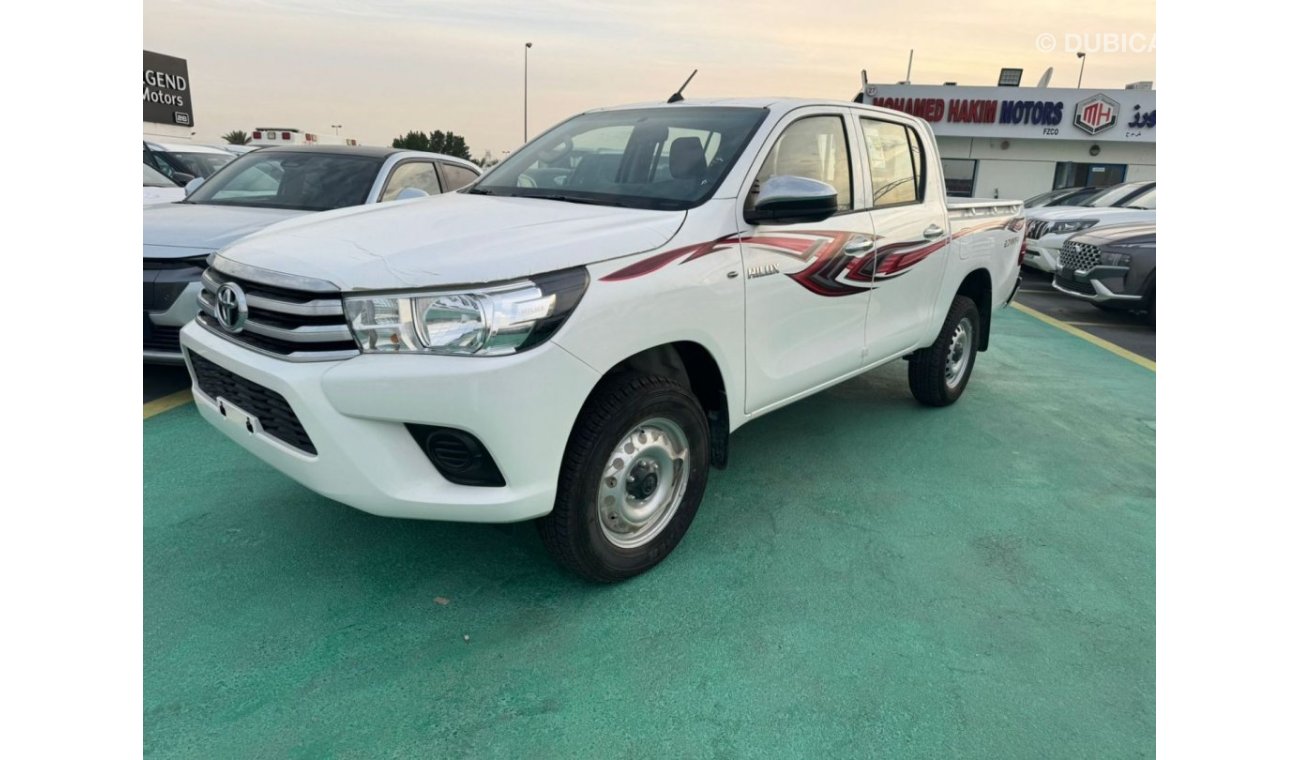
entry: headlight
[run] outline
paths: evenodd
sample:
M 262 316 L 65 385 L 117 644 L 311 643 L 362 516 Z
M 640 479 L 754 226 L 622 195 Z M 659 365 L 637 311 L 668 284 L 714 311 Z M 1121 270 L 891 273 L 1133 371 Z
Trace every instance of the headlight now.
M 546 340 L 560 327 L 582 297 L 589 281 L 585 267 L 557 272 L 498 285 L 433 292 L 386 294 L 375 293 L 343 297 L 350 328 L 362 352 L 460 355 L 503 355 L 525 350 Z
M 1059 221 L 1054 223 L 1048 230 L 1048 234 L 1058 234 L 1081 231 L 1096 225 L 1098 220 L 1072 220 L 1070 221 Z
M 1129 254 L 1114 252 L 1102 252 L 1099 259 L 1099 263 L 1104 266 L 1128 266 L 1132 260 Z

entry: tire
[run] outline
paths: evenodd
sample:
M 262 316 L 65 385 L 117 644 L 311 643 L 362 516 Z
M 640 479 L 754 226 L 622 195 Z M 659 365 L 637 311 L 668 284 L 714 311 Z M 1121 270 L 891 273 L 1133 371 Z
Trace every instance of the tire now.
M 606 583 L 624 580 L 649 570 L 672 552 L 690 526 L 704 493 L 709 471 L 709 438 L 707 416 L 687 386 L 664 376 L 622 373 L 603 380 L 583 407 L 569 439 L 561 467 L 554 510 L 536 522 L 543 543 L 557 564 L 591 581 Z
M 1147 324 L 1152 327 L 1156 327 L 1156 293 L 1153 287 L 1150 293 L 1147 300 L 1145 319 Z
M 980 343 L 980 318 L 978 307 L 970 298 L 959 295 L 954 298 L 939 335 L 934 344 L 913 354 L 908 367 L 909 386 L 915 399 L 925 406 L 940 407 L 952 404 L 962 395 L 971 375 Z M 950 351 L 960 351 L 950 366 Z

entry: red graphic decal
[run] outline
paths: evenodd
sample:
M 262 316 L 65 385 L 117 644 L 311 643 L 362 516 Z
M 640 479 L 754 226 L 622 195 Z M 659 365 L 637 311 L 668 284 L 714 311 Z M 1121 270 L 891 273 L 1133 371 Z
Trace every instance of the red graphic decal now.
M 702 257 L 719 249 L 735 243 L 737 239 L 733 236 L 726 236 L 717 240 L 670 250 L 645 258 L 602 277 L 600 281 L 618 281 L 632 279 L 659 270 L 680 257 L 682 264 Z
M 674 261 L 683 264 L 740 243 L 791 256 L 808 263 L 801 271 L 786 274 L 801 286 L 818 295 L 830 297 L 846 296 L 869 291 L 882 281 L 899 277 L 954 240 L 976 232 L 1000 228 L 1019 233 L 1025 227 L 1023 216 L 1010 219 L 970 225 L 938 241 L 912 240 L 869 249 L 861 254 L 848 254 L 843 251 L 849 244 L 880 240 L 876 235 L 842 230 L 812 230 L 773 235 L 758 235 L 745 238 L 732 234 L 712 241 L 673 249 L 649 256 L 602 277 L 601 281 L 619 281 L 631 279 L 660 270 Z
M 875 275 L 877 279 L 894 277 L 917 265 L 930 255 L 948 245 L 951 238 L 932 243 L 926 244 L 922 241 L 915 241 L 887 246 L 879 252 Z M 915 247 L 921 243 L 921 247 Z

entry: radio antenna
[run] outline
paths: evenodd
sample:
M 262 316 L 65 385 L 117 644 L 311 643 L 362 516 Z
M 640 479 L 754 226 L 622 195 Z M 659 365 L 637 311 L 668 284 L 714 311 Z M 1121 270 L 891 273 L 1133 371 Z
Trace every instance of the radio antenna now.
M 670 104 L 684 100 L 682 93 L 686 87 L 691 81 L 698 71 L 699 70 L 695 68 L 678 90 L 670 96 L 667 102 Z
M 852 102 L 866 104 L 866 96 L 868 81 L 867 73 L 864 68 L 861 72 L 861 90 L 854 97 Z

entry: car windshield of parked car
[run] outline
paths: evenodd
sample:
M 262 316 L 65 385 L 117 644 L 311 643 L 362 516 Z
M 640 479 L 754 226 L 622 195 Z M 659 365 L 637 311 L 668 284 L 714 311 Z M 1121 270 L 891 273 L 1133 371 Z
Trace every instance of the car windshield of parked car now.
M 235 155 L 229 154 L 186 152 L 171 152 L 164 154 L 170 164 L 176 169 L 190 174 L 196 177 L 209 177 L 221 168 L 235 159 Z
M 1055 190 L 1039 194 L 1026 199 L 1023 203 L 1025 208 L 1036 208 L 1044 205 L 1054 198 L 1061 195 L 1063 191 Z
M 1100 191 L 1095 188 L 1077 189 L 1076 190 L 1054 199 L 1046 205 L 1051 206 L 1081 205 L 1086 203 L 1098 195 Z
M 161 173 L 151 167 L 144 165 L 144 187 L 175 188 L 179 186 L 176 183 Z
M 1123 184 L 1101 191 L 1094 197 L 1078 205 L 1090 207 L 1109 207 L 1117 205 L 1127 197 L 1138 191 L 1139 186 L 1135 184 Z
M 255 151 L 239 158 L 203 184 L 186 199 L 186 203 L 324 211 L 365 203 L 381 165 L 380 158 L 331 153 L 282 152 Z
M 467 191 L 474 194 L 540 198 L 552 200 L 638 208 L 679 210 L 694 207 L 711 196 L 767 114 L 766 108 L 698 107 L 684 106 L 618 110 L 583 114 L 562 123 L 515 153 Z
M 1156 190 L 1152 189 L 1136 198 L 1124 206 L 1127 208 L 1153 210 L 1156 208 Z

